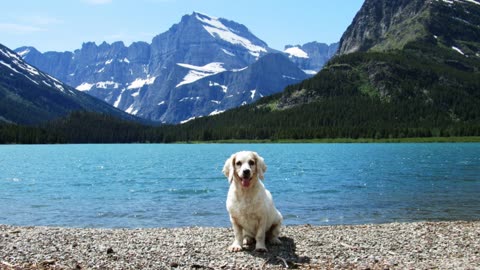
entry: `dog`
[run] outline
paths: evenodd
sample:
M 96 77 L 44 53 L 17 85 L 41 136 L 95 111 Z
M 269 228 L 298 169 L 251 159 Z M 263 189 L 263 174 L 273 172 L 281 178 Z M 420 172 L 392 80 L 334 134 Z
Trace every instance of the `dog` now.
M 247 151 L 242 151 L 234 154 L 226 160 L 223 171 L 230 184 L 226 204 L 229 214 L 235 237 L 233 244 L 228 249 L 232 252 L 240 252 L 243 248 L 243 244 L 249 245 L 256 241 L 255 250 L 259 252 L 268 252 L 265 244 L 266 240 L 272 244 L 278 245 L 282 242 L 278 239 L 283 218 L 280 212 L 276 209 L 270 192 L 265 188 L 263 183 L 259 179 L 264 180 L 264 174 L 267 168 L 265 164 L 264 159 L 255 152 Z

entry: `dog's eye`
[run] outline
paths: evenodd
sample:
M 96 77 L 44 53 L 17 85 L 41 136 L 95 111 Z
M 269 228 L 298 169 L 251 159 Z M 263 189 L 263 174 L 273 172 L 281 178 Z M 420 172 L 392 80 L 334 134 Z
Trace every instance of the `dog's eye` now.
M 252 166 L 256 163 L 252 160 L 250 160 L 249 163 L 250 166 Z
M 243 163 L 239 161 L 237 162 L 236 163 L 237 166 L 241 166 L 242 164 Z

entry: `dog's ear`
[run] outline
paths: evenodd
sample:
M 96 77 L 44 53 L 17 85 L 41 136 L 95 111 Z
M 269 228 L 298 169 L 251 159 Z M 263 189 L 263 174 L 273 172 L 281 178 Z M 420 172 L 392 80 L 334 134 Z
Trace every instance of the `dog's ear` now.
M 264 161 L 263 157 L 259 156 L 256 152 L 253 152 L 254 155 L 256 160 L 257 171 L 259 179 L 264 180 L 264 173 L 266 172 L 267 168 L 267 167 Z
M 222 171 L 227 178 L 230 184 L 234 179 L 234 165 L 233 165 L 235 161 L 235 154 L 232 154 L 230 158 L 226 160 Z

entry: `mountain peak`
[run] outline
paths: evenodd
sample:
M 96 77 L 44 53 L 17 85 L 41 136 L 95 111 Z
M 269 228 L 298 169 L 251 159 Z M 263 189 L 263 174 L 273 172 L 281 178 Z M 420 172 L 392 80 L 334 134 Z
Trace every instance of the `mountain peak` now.
M 402 49 L 409 43 L 415 41 L 430 41 L 434 42 L 433 37 L 441 44 L 449 46 L 462 46 L 461 42 L 471 50 L 471 45 L 464 44 L 472 42 L 476 43 L 479 39 L 477 29 L 480 22 L 477 12 L 480 8 L 480 0 L 399 0 L 395 1 L 385 0 L 366 0 L 350 25 L 341 38 L 339 54 L 344 54 L 361 51 L 384 51 Z
M 15 51 L 17 54 L 23 58 L 25 55 L 30 54 L 41 54 L 37 49 L 31 46 L 24 46 L 17 48 Z
M 428 17 L 427 7 L 429 1 L 421 0 L 399 0 L 395 1 L 387 0 L 366 0 L 348 28 L 343 35 L 340 42 L 339 54 L 343 54 L 361 51 L 368 51 L 375 47 L 379 50 L 400 49 L 407 43 L 418 38 L 426 32 L 422 22 Z
M 191 16 L 201 23 L 203 29 L 209 33 L 213 38 L 221 40 L 237 46 L 241 46 L 245 48 L 253 55 L 258 58 L 262 53 L 267 53 L 268 45 L 253 35 L 248 28 L 241 24 L 221 18 L 211 16 L 198 12 L 193 12 Z
M 189 16 L 196 17 L 197 17 L 217 20 L 220 18 L 213 16 L 211 16 L 207 14 L 201 12 L 195 11 Z

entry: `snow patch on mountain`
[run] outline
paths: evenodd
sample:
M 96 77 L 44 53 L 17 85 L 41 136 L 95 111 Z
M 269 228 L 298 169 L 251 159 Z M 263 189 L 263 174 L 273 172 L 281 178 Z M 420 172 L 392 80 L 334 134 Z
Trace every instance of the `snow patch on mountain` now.
M 136 97 L 139 96 L 140 92 L 140 88 L 139 90 L 131 94 L 132 97 Z
M 65 89 L 62 85 L 55 82 L 54 83 L 55 88 L 56 88 L 61 91 L 64 92 L 65 92 Z
M 316 75 L 318 72 L 319 71 L 311 70 L 301 70 L 304 72 L 308 75 Z
M 452 49 L 461 54 L 462 55 L 466 55 L 462 52 L 464 51 L 462 51 L 458 48 L 454 46 L 452 46 Z
M 124 94 L 125 89 L 122 89 L 122 91 L 118 97 L 117 98 L 113 105 L 114 107 L 118 108 L 120 104 L 122 97 L 123 92 Z
M 305 58 L 309 58 L 308 54 L 300 48 L 298 47 L 291 47 L 283 51 L 288 54 L 290 58 L 292 57 Z
M 251 93 L 251 99 L 253 100 L 255 96 L 257 90 L 255 89 L 250 91 Z
M 227 93 L 228 89 L 228 86 L 222 85 L 218 83 L 210 81 L 209 82 L 209 86 L 212 87 L 216 87 L 214 86 L 221 87 L 223 92 L 226 93 Z
M 222 113 L 226 111 L 224 110 L 220 110 L 216 109 L 210 113 L 209 116 L 217 115 Z
M 184 124 L 188 122 L 196 119 L 197 117 L 190 117 L 192 118 L 185 119 L 187 120 L 180 121 L 180 124 Z M 198 117 L 198 118 L 202 118 L 200 117 Z
M 16 73 L 20 74 L 22 74 L 18 71 L 13 67 L 9 64 L 2 61 L 0 61 L 0 65 L 1 64 L 5 66 Z
M 450 5 L 451 5 L 455 2 L 462 3 L 472 3 L 478 5 L 480 5 L 480 2 L 478 2 L 474 0 L 436 0 L 438 1 L 446 3 Z
M 85 82 L 76 87 L 77 90 L 82 91 L 90 91 L 91 89 L 94 85 L 94 84 L 89 83 Z
M 24 50 L 16 53 L 19 55 L 23 58 L 23 57 L 29 53 L 30 53 L 31 49 L 30 51 L 30 48 L 27 48 Z
M 196 66 L 188 64 L 181 63 L 177 63 L 177 65 L 185 68 L 190 69 L 190 70 L 180 83 L 177 84 L 176 87 L 177 88 L 183 85 L 192 83 L 198 80 L 208 76 L 216 74 L 227 70 L 223 67 L 223 63 L 219 62 L 213 62 L 202 66 Z
M 227 50 L 222 48 L 222 51 L 226 54 L 230 56 L 231 56 L 235 57 L 236 55 L 231 52 Z
M 249 52 L 251 54 L 256 57 L 260 57 L 260 52 L 268 52 L 265 48 L 254 44 L 246 38 L 242 37 L 235 33 L 229 28 L 224 25 L 218 18 L 205 15 L 204 14 L 196 13 L 196 17 L 199 21 L 203 23 L 204 28 L 211 36 L 215 38 L 219 38 L 228 42 L 236 45 L 240 45 L 246 48 Z
M 128 109 L 124 111 L 132 115 L 136 115 L 137 114 L 139 110 L 137 108 L 136 110 L 133 104 L 131 105 L 130 105 Z
M 201 99 L 201 97 L 186 97 L 181 99 L 180 98 L 179 102 L 191 101 L 195 101 Z
M 96 88 L 101 88 L 103 89 L 112 88 L 116 89 L 119 88 L 119 83 L 112 81 L 101 81 L 103 82 L 98 82 L 95 84 Z
M 153 84 L 156 78 L 157 77 L 147 77 L 146 79 L 138 78 L 135 81 L 131 82 L 127 88 L 128 89 L 135 89 L 143 87 L 145 85 L 149 85 Z

